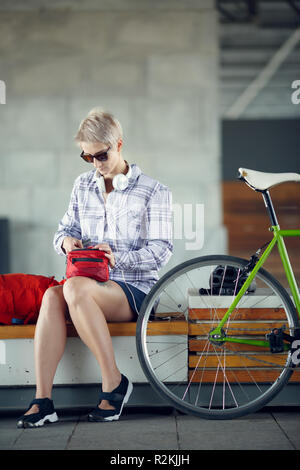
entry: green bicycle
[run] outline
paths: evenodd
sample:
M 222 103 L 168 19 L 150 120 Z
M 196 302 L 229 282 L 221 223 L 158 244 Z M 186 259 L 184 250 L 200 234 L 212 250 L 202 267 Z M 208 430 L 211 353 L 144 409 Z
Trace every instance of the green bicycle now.
M 240 178 L 254 190 L 261 192 L 271 221 L 272 240 L 257 251 L 249 260 L 223 255 L 198 257 L 179 264 L 164 275 L 156 284 L 145 299 L 141 309 L 137 325 L 136 341 L 138 354 L 143 371 L 156 392 L 171 405 L 183 412 L 210 419 L 232 419 L 256 411 L 272 400 L 293 377 L 294 370 L 300 361 L 297 348 L 300 344 L 299 318 L 300 314 L 300 298 L 299 291 L 284 242 L 286 236 L 300 236 L 300 230 L 281 230 L 279 226 L 269 191 L 271 187 L 284 182 L 300 180 L 300 175 L 295 173 L 266 173 L 239 168 Z M 290 288 L 290 292 L 262 267 L 276 244 Z

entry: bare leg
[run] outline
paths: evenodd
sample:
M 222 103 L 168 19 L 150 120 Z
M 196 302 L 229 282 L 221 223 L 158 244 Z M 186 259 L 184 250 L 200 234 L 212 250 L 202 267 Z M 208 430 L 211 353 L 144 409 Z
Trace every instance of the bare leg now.
M 70 315 L 74 325 L 82 341 L 87 345 L 94 355 L 101 369 L 103 391 L 109 392 L 116 388 L 120 383 L 121 379 L 121 374 L 116 364 L 110 332 L 108 328 L 107 321 L 132 321 L 134 316 L 126 297 L 120 286 L 112 281 L 99 285 L 93 280 L 83 277 L 75 277 L 68 280 L 64 285 L 64 296 L 69 308 Z M 105 408 L 114 408 L 105 400 L 104 399 L 98 407 Z
M 53 381 L 56 370 L 65 348 L 66 342 L 66 323 L 67 305 L 63 296 L 63 286 L 50 287 L 45 293 L 42 303 L 35 331 L 34 345 L 36 384 L 36 398 L 51 398 Z M 29 414 L 38 412 L 38 405 L 35 405 L 25 414 Z

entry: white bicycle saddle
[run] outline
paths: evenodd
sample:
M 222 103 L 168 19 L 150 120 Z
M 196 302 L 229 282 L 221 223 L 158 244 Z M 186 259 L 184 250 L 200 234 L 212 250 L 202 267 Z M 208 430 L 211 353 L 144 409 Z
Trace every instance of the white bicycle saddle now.
M 240 175 L 250 187 L 256 190 L 262 190 L 260 191 L 266 190 L 281 183 L 288 182 L 300 182 L 300 174 L 296 173 L 270 173 L 262 172 L 245 168 L 239 168 Z

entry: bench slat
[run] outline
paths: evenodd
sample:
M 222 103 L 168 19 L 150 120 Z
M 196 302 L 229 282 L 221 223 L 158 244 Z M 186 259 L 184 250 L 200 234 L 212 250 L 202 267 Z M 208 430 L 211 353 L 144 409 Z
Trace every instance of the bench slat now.
M 178 320 L 173 321 L 169 321 L 154 321 L 148 325 L 148 334 L 153 335 L 185 335 L 188 331 L 188 326 L 187 322 Z M 35 325 L 0 325 L 0 339 L 19 339 L 34 338 Z M 108 323 L 108 325 L 111 336 L 136 336 L 136 322 L 117 322 L 115 323 Z M 67 324 L 67 337 L 77 337 L 78 335 L 73 324 Z
M 34 338 L 35 328 L 36 325 L 0 325 L 0 339 L 19 339 Z M 136 322 L 125 322 L 123 323 L 110 323 L 108 324 L 111 336 L 135 336 L 136 332 Z M 67 337 L 77 337 L 78 335 L 75 328 L 72 324 L 67 324 Z

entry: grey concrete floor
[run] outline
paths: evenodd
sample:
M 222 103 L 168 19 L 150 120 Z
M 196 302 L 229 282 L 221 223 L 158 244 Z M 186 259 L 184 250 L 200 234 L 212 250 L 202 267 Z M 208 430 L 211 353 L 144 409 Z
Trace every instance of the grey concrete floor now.
M 6 413 L 0 417 L 0 449 L 5 450 L 133 450 L 139 451 L 151 449 L 157 451 L 171 450 L 175 451 L 190 450 L 300 450 L 300 409 L 267 409 L 238 419 L 221 421 L 208 420 L 181 414 L 170 408 L 148 408 L 126 407 L 119 421 L 107 423 L 92 423 L 87 421 L 87 410 L 72 412 L 65 410 L 58 410 L 59 421 L 37 429 L 17 429 L 16 422 L 18 415 Z

